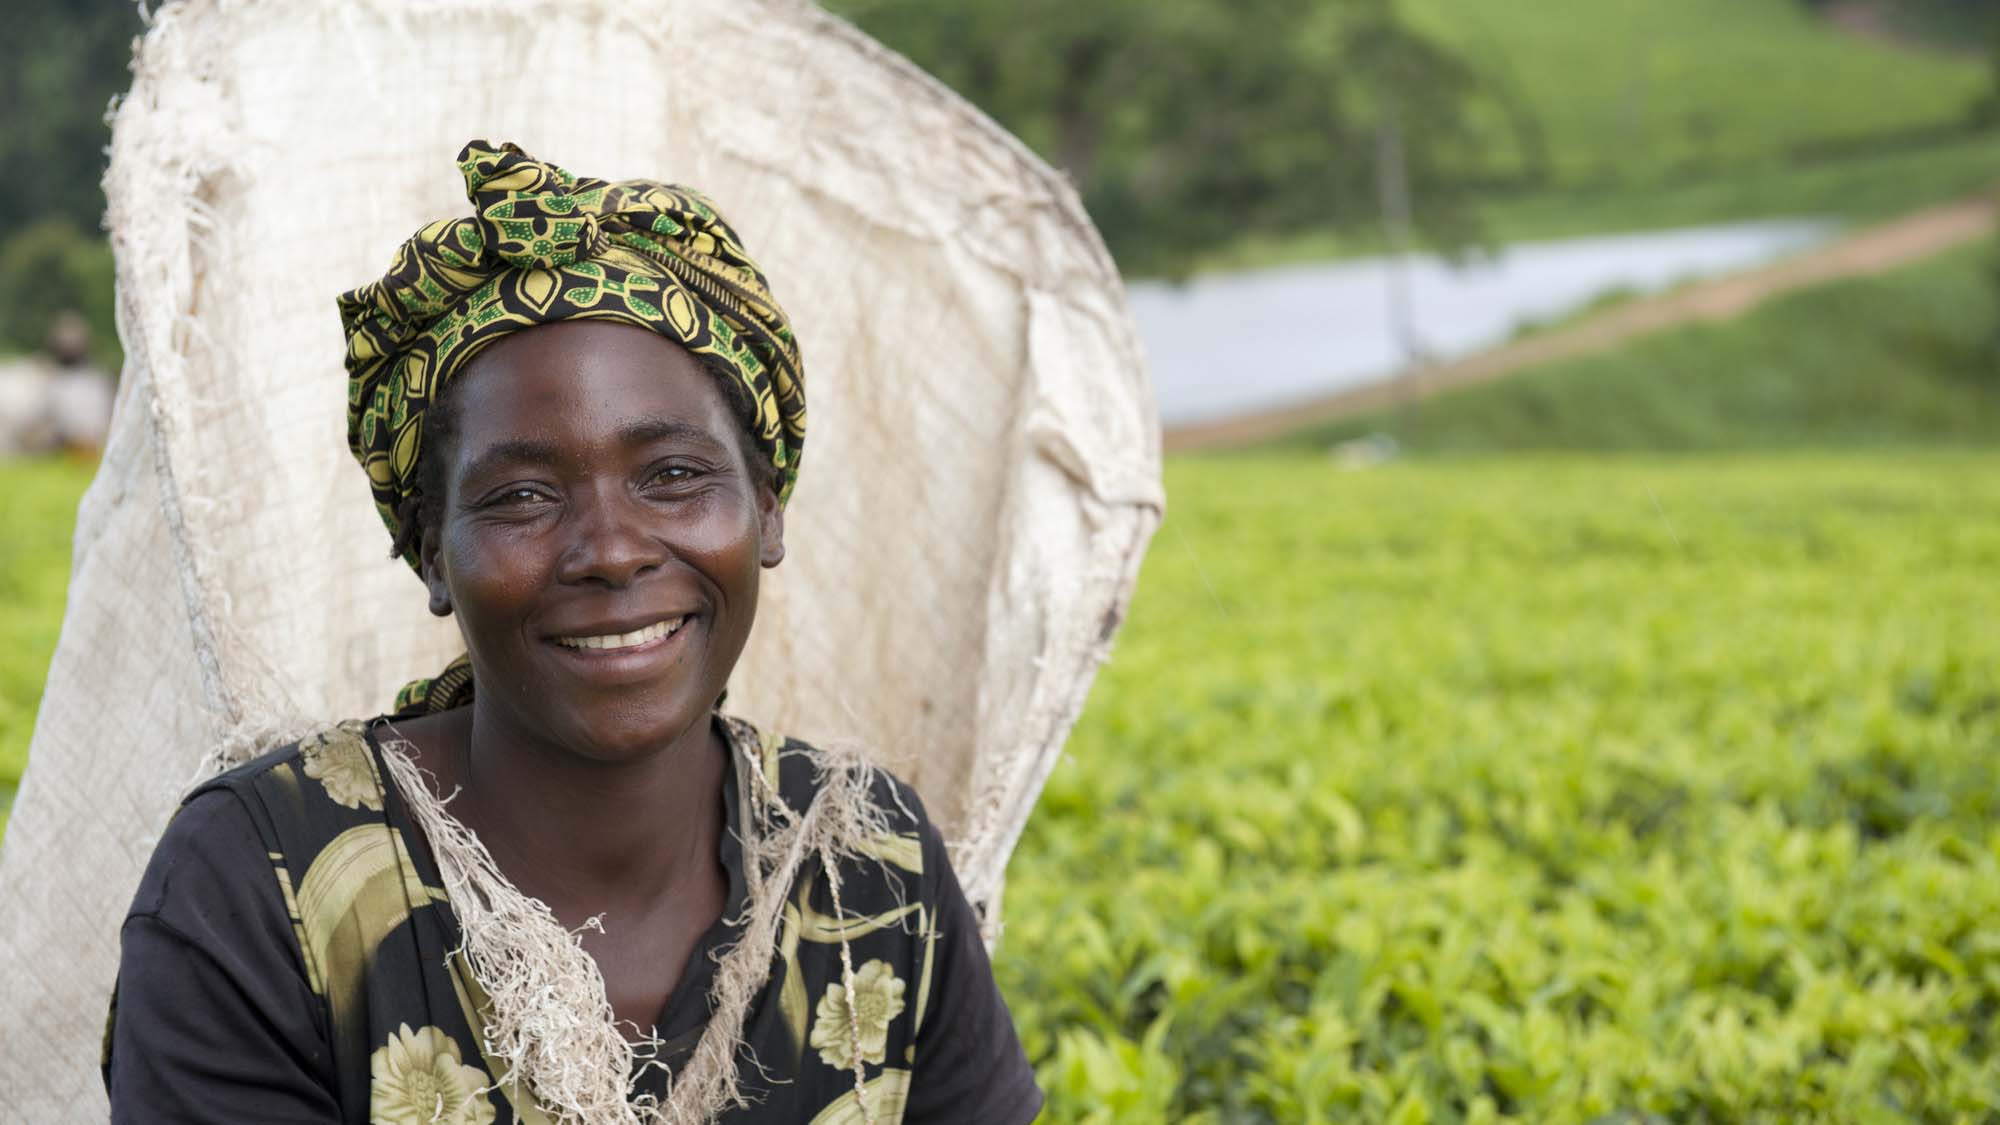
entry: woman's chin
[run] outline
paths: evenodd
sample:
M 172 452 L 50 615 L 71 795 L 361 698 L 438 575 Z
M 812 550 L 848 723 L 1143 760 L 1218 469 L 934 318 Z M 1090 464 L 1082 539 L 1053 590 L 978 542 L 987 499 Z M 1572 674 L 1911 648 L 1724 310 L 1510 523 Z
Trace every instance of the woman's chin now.
M 560 743 L 577 756 L 608 765 L 631 764 L 671 750 L 685 743 L 691 734 L 700 738 L 706 730 L 712 707 L 693 699 L 680 706 L 648 706 L 630 711 L 595 709 L 577 716 L 560 738 Z

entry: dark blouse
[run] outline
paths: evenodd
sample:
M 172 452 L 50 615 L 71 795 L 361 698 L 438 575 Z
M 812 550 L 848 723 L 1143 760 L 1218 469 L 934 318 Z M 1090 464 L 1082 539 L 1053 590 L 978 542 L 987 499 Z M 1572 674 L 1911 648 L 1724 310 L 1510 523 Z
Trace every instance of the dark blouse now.
M 482 1050 L 479 988 L 461 954 L 457 925 L 433 860 L 384 764 L 370 724 L 336 727 L 209 780 L 186 799 L 156 849 L 123 927 L 120 971 L 105 1040 L 104 1075 L 114 1121 L 453 1122 L 477 1125 L 546 1119 L 535 1105 L 494 1084 L 501 1070 Z M 833 906 L 823 873 L 809 863 L 793 885 L 770 975 L 745 1020 L 737 1077 L 751 1105 L 722 1115 L 721 1122 L 861 1121 L 852 1057 L 859 1046 L 873 1121 L 1017 1124 L 1034 1119 L 1042 1099 L 992 975 L 975 917 L 914 791 L 882 774 L 873 795 L 893 828 L 862 858 L 840 862 L 840 911 Z M 633 1092 L 663 1096 L 669 1075 L 686 1063 L 708 1022 L 717 957 L 738 939 L 747 896 L 742 840 L 745 770 L 760 769 L 792 809 L 807 808 L 820 780 L 808 749 L 725 720 L 737 768 L 726 771 L 721 861 L 730 885 L 724 915 L 697 945 L 659 1021 L 660 1065 L 641 1067 Z M 848 936 L 855 998 L 845 989 L 839 933 Z

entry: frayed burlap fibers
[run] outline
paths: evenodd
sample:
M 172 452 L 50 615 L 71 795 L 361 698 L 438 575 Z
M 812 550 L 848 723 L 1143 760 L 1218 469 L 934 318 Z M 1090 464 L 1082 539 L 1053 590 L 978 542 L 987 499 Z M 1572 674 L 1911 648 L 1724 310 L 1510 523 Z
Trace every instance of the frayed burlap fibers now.
M 0 866 L 0 1117 L 40 1122 L 103 1120 L 96 1064 L 122 915 L 152 844 L 182 790 L 203 772 L 329 720 L 381 713 L 399 684 L 434 671 L 461 649 L 452 624 L 426 615 L 422 587 L 386 551 L 367 487 L 344 448 L 342 345 L 329 302 L 425 220 L 461 206 L 463 185 L 439 168 L 468 136 L 505 135 L 547 158 L 604 175 L 697 182 L 729 211 L 783 295 L 814 362 L 813 463 L 788 507 L 787 561 L 767 579 L 757 630 L 731 687 L 730 710 L 823 745 L 855 745 L 918 788 L 948 840 L 965 888 L 996 934 L 1004 865 L 1108 646 L 1161 508 L 1156 418 L 1117 274 L 1066 182 L 988 120 L 901 59 L 807 4 L 748 0 L 186 0 L 155 11 L 115 126 L 107 184 L 127 366 L 106 459 L 80 511 L 69 606 Z

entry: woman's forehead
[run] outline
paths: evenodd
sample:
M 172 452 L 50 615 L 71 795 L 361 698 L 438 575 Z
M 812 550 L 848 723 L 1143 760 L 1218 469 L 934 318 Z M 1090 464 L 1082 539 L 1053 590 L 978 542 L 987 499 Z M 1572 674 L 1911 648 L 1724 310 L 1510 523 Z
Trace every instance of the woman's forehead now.
M 713 375 L 684 348 L 654 333 L 625 325 L 573 321 L 530 328 L 501 340 L 466 364 L 455 376 L 456 426 L 461 456 L 472 456 L 489 443 L 532 439 L 546 443 L 626 445 L 672 438 L 706 438 L 725 445 L 737 424 Z
M 687 349 L 663 336 L 632 325 L 610 321 L 571 320 L 528 327 L 496 340 L 465 363 L 454 379 L 478 378 L 479 373 L 497 368 L 515 375 L 532 370 L 589 374 L 606 370 L 701 371 L 701 363 Z

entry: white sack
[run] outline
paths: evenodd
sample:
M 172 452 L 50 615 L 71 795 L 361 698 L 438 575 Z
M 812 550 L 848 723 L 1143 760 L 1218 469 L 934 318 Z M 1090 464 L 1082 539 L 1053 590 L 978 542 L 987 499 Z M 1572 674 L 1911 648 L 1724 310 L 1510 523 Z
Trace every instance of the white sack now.
M 453 625 L 426 614 L 421 584 L 395 560 L 344 442 L 344 370 L 334 294 L 383 272 L 395 247 L 424 221 L 469 211 L 451 158 L 466 139 L 508 140 L 584 175 L 683 180 L 715 198 L 767 270 L 803 344 L 810 421 L 803 475 L 788 511 L 787 561 L 768 577 L 756 633 L 732 686 L 731 709 L 813 741 L 855 741 L 918 788 L 947 836 L 967 890 L 996 926 L 1003 868 L 1116 628 L 1161 506 L 1156 418 L 1117 273 L 1067 183 L 976 110 L 848 26 L 804 5 L 743 0 L 287 0 L 187 0 L 158 12 L 116 121 L 108 186 L 127 367 L 107 456 L 80 513 L 69 608 L 0 867 L 0 1118 L 102 1120 L 96 1064 L 120 921 L 154 838 L 209 754 L 240 755 L 305 722 L 379 713 L 402 681 L 433 672 L 461 649 Z

